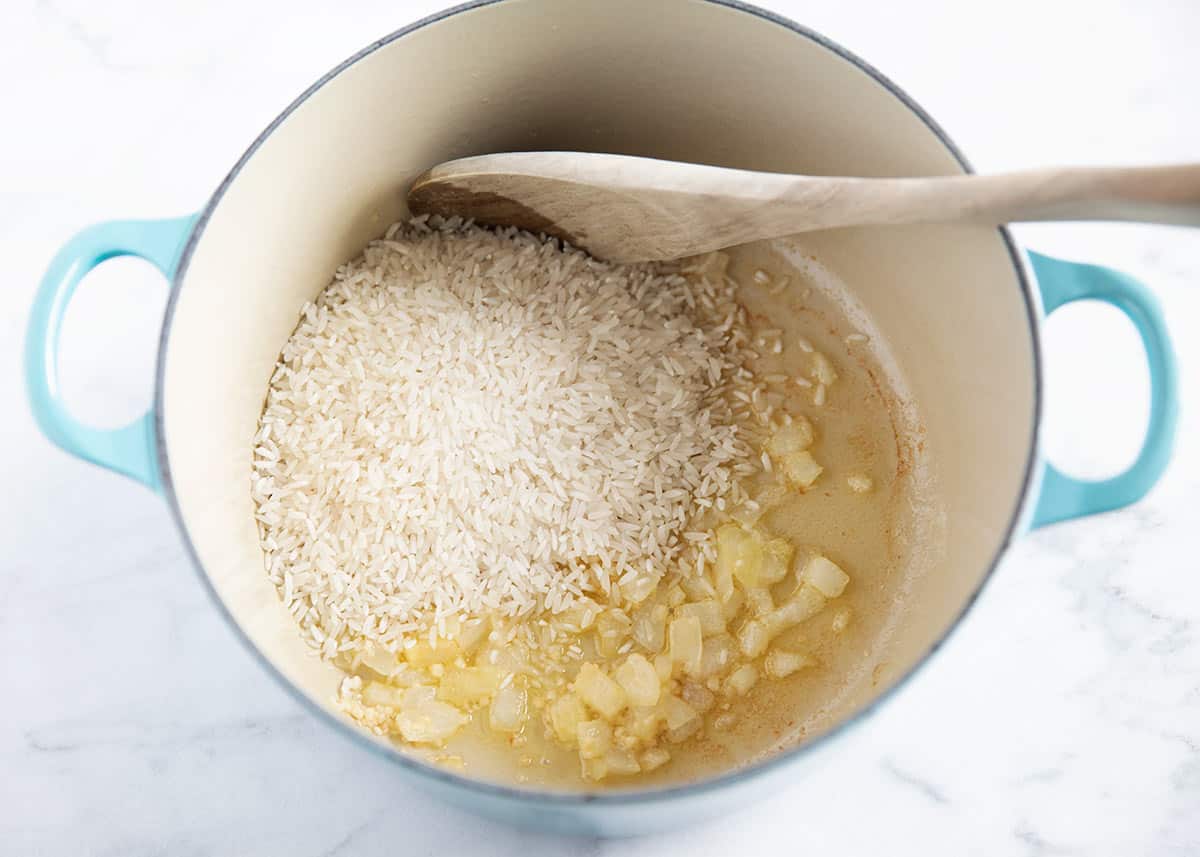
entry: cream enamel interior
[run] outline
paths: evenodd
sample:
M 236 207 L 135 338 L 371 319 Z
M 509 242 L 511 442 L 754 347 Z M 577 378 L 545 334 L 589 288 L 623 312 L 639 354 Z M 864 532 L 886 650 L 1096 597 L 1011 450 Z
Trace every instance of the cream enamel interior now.
M 162 416 L 170 478 L 184 525 L 206 574 L 232 616 L 264 656 L 316 703 L 329 709 L 337 674 L 308 652 L 263 572 L 248 487 L 251 442 L 272 368 L 303 304 L 325 286 L 334 270 L 403 213 L 403 193 L 411 177 L 435 162 L 482 152 L 533 148 L 609 151 L 765 170 L 870 176 L 946 174 L 962 170 L 942 141 L 903 101 L 858 66 L 817 42 L 750 12 L 695 0 L 507 0 L 437 20 L 384 45 L 334 76 L 284 118 L 249 158 L 212 209 L 179 287 L 163 355 Z M 924 445 L 946 509 L 944 552 L 912 585 L 890 648 L 884 681 L 864 684 L 829 718 L 833 722 L 864 704 L 921 657 L 947 631 L 1001 549 L 1022 492 L 1031 451 L 1035 404 L 1034 344 L 1025 299 L 1006 244 L 995 230 L 964 227 L 924 227 L 884 230 L 845 230 L 806 237 L 803 244 L 846 283 L 886 340 L 920 409 Z

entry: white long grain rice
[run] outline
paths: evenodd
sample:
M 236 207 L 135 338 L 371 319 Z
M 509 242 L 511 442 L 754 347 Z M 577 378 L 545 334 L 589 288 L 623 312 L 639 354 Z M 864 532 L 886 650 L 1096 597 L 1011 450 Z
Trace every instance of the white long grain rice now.
M 734 483 L 736 461 L 752 456 L 727 402 L 748 397 L 738 344 L 749 338 L 722 263 L 699 263 L 682 276 L 679 266 L 614 266 L 517 230 L 489 231 L 463 223 L 420 220 L 393 226 L 359 258 L 339 269 L 331 286 L 307 306 L 274 371 L 254 447 L 252 491 L 268 573 L 311 641 L 329 655 L 369 639 L 394 650 L 407 633 L 453 615 L 561 610 L 588 592 L 608 592 L 624 568 L 661 573 L 684 558 L 678 537 L 700 511 L 718 504 Z

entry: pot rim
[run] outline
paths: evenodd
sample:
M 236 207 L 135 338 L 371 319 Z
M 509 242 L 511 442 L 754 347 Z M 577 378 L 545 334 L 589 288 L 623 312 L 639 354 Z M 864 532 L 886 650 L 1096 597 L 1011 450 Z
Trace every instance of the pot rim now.
M 474 779 L 424 762 L 378 741 L 319 705 L 290 680 L 256 646 L 225 605 L 208 576 L 189 535 L 175 491 L 165 442 L 164 393 L 166 350 L 182 284 L 195 249 L 216 206 L 252 156 L 272 134 L 297 109 L 328 82 L 363 59 L 411 33 L 452 16 L 508 0 L 471 0 L 422 18 L 375 41 L 328 71 L 293 100 L 254 140 L 214 191 L 193 225 L 181 253 L 169 295 L 158 343 L 153 413 L 156 451 L 163 493 L 190 560 L 209 596 L 247 650 L 286 691 L 319 719 L 375 755 L 395 763 L 412 774 L 484 796 L 519 802 L 544 802 L 558 807 L 623 806 L 680 799 L 738 786 L 792 764 L 865 722 L 917 674 L 948 640 L 977 601 L 1014 539 L 1022 532 L 1026 513 L 1032 506 L 1038 474 L 1040 430 L 1044 401 L 1041 340 L 1041 303 L 1027 259 L 1014 242 L 1007 227 L 997 227 L 1011 259 L 1024 299 L 1032 346 L 1034 404 L 1021 491 L 1017 497 L 1002 540 L 977 587 L 970 593 L 947 629 L 895 682 L 857 711 L 814 738 L 754 764 L 696 782 L 646 789 L 564 792 L 523 788 Z M 848 61 L 894 96 L 925 124 L 968 175 L 976 171 L 945 132 L 905 91 L 863 59 L 814 31 L 783 16 L 739 0 L 703 0 L 776 24 Z

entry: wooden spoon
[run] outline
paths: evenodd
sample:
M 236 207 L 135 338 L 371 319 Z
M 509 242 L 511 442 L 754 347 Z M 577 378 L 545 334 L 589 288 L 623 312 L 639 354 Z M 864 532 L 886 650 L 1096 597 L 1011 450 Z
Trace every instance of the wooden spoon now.
M 1046 169 L 997 175 L 914 178 L 845 178 L 757 172 L 620 155 L 577 152 L 517 152 L 470 157 L 439 164 L 416 179 L 408 194 L 413 214 L 458 215 L 491 225 L 510 225 L 559 237 L 608 261 L 625 262 L 672 259 L 752 241 L 813 230 L 850 226 L 962 221 L 995 225 L 1011 221 L 1120 220 L 1200 226 L 1200 164 L 1148 167 Z

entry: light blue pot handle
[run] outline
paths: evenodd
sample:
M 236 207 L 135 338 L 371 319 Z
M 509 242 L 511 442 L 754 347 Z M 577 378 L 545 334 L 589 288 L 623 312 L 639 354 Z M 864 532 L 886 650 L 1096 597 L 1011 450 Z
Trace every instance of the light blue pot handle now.
M 1032 523 L 1034 528 L 1057 522 L 1123 507 L 1142 498 L 1161 477 L 1170 459 L 1178 418 L 1178 377 L 1175 357 L 1159 302 L 1147 288 L 1127 275 L 1104 267 L 1069 262 L 1030 252 L 1029 256 L 1036 274 L 1047 316 L 1065 304 L 1081 300 L 1099 300 L 1118 308 L 1132 321 L 1141 338 L 1148 362 L 1150 381 L 1150 417 L 1145 438 L 1135 462 L 1123 473 L 1104 480 L 1085 480 L 1067 476 L 1050 464 L 1045 465 L 1041 488 Z
M 59 447 L 81 458 L 127 475 L 158 491 L 159 483 L 153 415 L 149 412 L 126 427 L 110 430 L 93 428 L 72 417 L 62 400 L 58 382 L 57 361 L 59 337 L 64 313 L 81 279 L 95 266 L 108 259 L 131 254 L 155 265 L 171 283 L 174 276 L 181 250 L 197 216 L 191 215 L 182 218 L 140 221 L 116 221 L 94 225 L 76 234 L 53 258 L 37 292 L 27 332 L 25 353 L 27 392 L 32 411 L 42 432 Z

